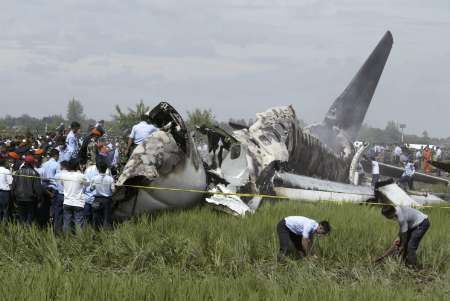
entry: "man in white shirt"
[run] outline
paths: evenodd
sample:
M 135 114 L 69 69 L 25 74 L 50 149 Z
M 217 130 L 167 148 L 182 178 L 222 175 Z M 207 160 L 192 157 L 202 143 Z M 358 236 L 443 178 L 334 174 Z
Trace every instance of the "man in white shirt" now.
M 380 178 L 380 174 L 379 163 L 375 160 L 377 159 L 373 157 L 371 160 L 372 166 L 372 181 L 371 183 L 372 187 L 375 187 L 376 183 L 378 183 Z
M 442 161 L 443 153 L 442 155 L 442 150 L 439 146 L 438 148 L 437 146 L 434 160 L 438 162 Z M 437 176 L 441 176 L 441 171 L 438 167 L 437 172 Z
M 396 220 L 399 225 L 399 237 L 395 243 L 400 253 L 402 254 L 403 258 L 408 266 L 417 266 L 417 258 L 416 253 L 420 243 L 430 226 L 428 216 L 413 208 L 399 206 L 395 207 L 390 205 L 382 207 L 382 215 L 389 219 Z
M 8 214 L 8 210 L 10 202 L 10 195 L 11 187 L 13 180 L 10 170 L 6 168 L 7 164 L 7 160 L 0 156 L 0 222 L 6 221 Z
M 147 122 L 148 118 L 147 115 L 143 115 L 142 117 L 141 115 L 141 122 L 133 126 L 131 133 L 129 136 L 127 151 L 128 156 L 130 156 L 135 147 L 143 143 L 145 139 L 158 130 L 154 125 L 150 124 Z
M 415 155 L 416 164 L 415 166 L 418 171 L 421 167 L 422 156 L 422 152 L 421 150 L 417 150 L 416 154 Z
M 314 234 L 325 235 L 331 231 L 331 225 L 326 221 L 322 221 L 319 223 L 314 220 L 301 216 L 289 216 L 280 221 L 277 226 L 277 233 L 279 238 L 280 250 L 278 258 L 281 259 L 285 257 L 288 253 L 290 244 L 293 244 L 301 257 L 305 257 L 311 255 L 312 243 Z
M 400 146 L 396 146 L 394 150 L 394 163 L 398 164 L 400 161 L 400 157 L 402 153 L 402 150 Z
M 64 189 L 63 218 L 63 232 L 67 234 L 72 231 L 79 230 L 84 226 L 84 216 L 83 211 L 85 203 L 85 200 L 83 196 L 83 192 L 88 183 L 84 175 L 80 172 L 80 168 L 78 160 L 71 160 L 68 165 L 68 171 L 60 175 L 60 180 L 63 181 Z
M 93 222 L 94 226 L 98 229 L 101 227 L 106 228 L 110 228 L 112 224 L 112 196 L 115 189 L 115 185 L 114 180 L 111 176 L 107 174 L 107 164 L 103 161 L 99 161 L 97 164 L 99 175 L 95 176 L 91 184 L 91 189 L 96 191 L 95 199 L 92 205 L 93 218 Z

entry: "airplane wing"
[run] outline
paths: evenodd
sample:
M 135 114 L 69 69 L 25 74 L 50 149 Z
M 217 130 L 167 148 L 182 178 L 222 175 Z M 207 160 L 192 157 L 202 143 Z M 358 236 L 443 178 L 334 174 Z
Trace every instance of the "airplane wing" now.
M 379 163 L 380 171 L 380 175 L 393 178 L 397 178 L 397 179 L 401 177 L 404 171 L 404 169 L 400 167 L 380 162 Z M 418 172 L 414 173 L 414 181 L 430 184 L 443 184 L 447 185 L 450 183 L 447 179 Z M 361 163 L 366 171 L 371 171 L 371 162 L 367 160 L 363 160 Z
M 430 161 L 430 164 L 437 168 L 450 173 L 450 161 Z

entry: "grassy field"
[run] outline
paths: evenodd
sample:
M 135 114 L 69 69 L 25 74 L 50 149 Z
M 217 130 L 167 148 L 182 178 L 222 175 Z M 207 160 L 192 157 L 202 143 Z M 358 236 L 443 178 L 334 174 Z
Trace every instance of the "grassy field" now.
M 450 210 L 428 209 L 432 226 L 419 251 L 419 257 L 425 268 L 418 272 L 407 269 L 394 259 L 376 267 L 369 262 L 391 244 L 397 232 L 397 224 L 380 217 L 379 208 L 353 205 L 311 204 L 296 202 L 281 202 L 274 205 L 265 205 L 255 215 L 242 219 L 216 212 L 206 207 L 181 212 L 168 212 L 151 217 L 143 217 L 120 225 L 113 231 L 96 233 L 90 229 L 77 236 L 55 237 L 51 231 L 10 225 L 0 225 L 0 293 L 3 300 L 143 300 L 281 300 L 450 300 Z M 279 265 L 276 260 L 278 244 L 274 226 L 286 215 L 304 215 L 319 219 L 329 219 L 334 229 L 331 237 L 321 238 L 315 246 L 319 258 L 306 261 L 289 260 Z

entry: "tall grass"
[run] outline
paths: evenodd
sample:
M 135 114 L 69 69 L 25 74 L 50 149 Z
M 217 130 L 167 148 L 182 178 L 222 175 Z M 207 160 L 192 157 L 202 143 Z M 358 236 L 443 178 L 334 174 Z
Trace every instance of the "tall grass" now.
M 149 217 L 141 217 L 118 226 L 115 230 L 107 232 L 95 232 L 89 229 L 76 236 L 54 237 L 51 231 L 9 224 L 0 226 L 0 292 L 2 299 L 63 300 L 197 300 L 202 299 L 225 300 L 267 300 L 286 299 L 329 300 L 333 299 L 356 300 L 417 300 L 436 299 L 447 300 L 450 293 L 450 210 L 427 209 L 432 225 L 419 250 L 419 257 L 425 268 L 420 271 L 411 271 L 393 258 L 379 267 L 369 263 L 393 242 L 398 226 L 393 222 L 382 218 L 378 208 L 366 206 L 281 202 L 273 205 L 265 205 L 255 215 L 242 219 L 216 212 L 207 207 L 187 211 L 167 212 Z M 288 215 L 305 215 L 319 220 L 329 219 L 333 228 L 332 234 L 317 241 L 315 248 L 320 258 L 300 261 L 290 260 L 282 264 L 276 262 L 278 243 L 275 231 L 276 222 Z

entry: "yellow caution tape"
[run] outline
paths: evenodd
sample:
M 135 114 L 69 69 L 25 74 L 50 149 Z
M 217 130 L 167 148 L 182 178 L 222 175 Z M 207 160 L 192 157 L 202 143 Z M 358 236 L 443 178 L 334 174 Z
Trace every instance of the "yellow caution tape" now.
M 176 188 L 170 187 L 147 186 L 139 185 L 133 185 L 123 184 L 121 185 L 116 185 L 116 187 L 125 187 L 138 189 L 155 190 L 163 191 L 182 192 L 203 194 L 214 195 L 231 196 L 246 197 L 255 197 L 271 199 L 278 200 L 298 200 L 283 196 L 266 195 L 262 194 L 244 193 L 223 192 L 215 191 L 217 192 L 195 189 Z M 4 175 L 10 175 L 14 177 L 20 177 L 37 179 L 41 180 L 68 181 L 75 181 L 73 180 L 62 179 L 54 178 L 48 178 L 37 176 L 24 175 L 20 175 L 15 173 L 9 174 L 4 173 L 0 173 Z M 343 203 L 347 203 L 361 205 L 363 204 L 368 205 L 383 206 L 390 205 L 395 206 L 391 204 L 378 203 L 370 202 L 347 202 L 343 201 L 339 202 L 335 202 L 327 201 L 330 203 L 339 204 Z M 439 206 L 423 205 L 419 205 L 414 207 L 423 208 L 446 209 L 450 209 L 450 206 Z M 92 182 L 85 181 L 86 184 L 90 184 Z

